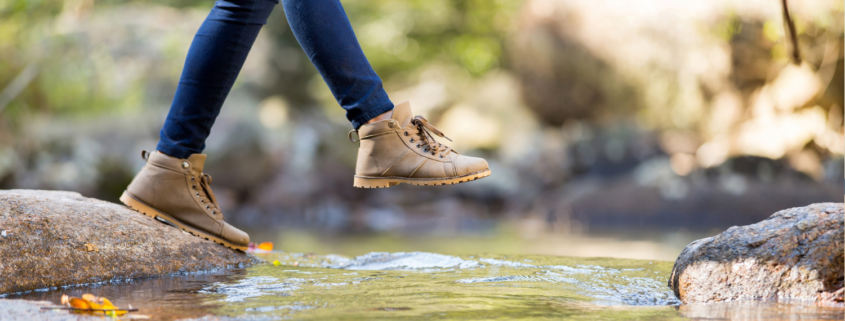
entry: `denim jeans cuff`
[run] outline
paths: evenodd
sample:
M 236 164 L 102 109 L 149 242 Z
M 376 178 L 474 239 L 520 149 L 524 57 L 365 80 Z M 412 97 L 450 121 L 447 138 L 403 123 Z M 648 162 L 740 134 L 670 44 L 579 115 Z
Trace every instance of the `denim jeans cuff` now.
M 393 102 L 389 101 L 383 104 L 352 120 L 351 120 L 354 130 L 359 128 L 368 121 L 375 117 L 393 109 L 394 107 Z
M 169 156 L 181 159 L 185 159 L 189 157 L 193 154 L 191 151 L 186 150 L 176 147 L 170 145 L 162 141 L 157 144 L 156 150 Z

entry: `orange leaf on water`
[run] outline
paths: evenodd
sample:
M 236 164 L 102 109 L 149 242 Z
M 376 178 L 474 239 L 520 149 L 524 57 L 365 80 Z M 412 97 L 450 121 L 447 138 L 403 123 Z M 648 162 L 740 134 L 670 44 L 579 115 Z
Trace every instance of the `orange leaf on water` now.
M 273 249 L 273 243 L 271 242 L 263 242 L 258 245 L 258 249 L 260 249 L 266 251 L 272 251 Z
M 86 310 L 91 308 L 91 307 L 88 302 L 88 301 L 78 298 L 74 297 L 70 297 L 69 299 L 69 303 L 71 307 L 78 309 L 82 309 Z
M 67 304 L 71 307 L 78 310 L 73 310 L 74 313 L 83 313 L 99 315 L 120 316 L 129 312 L 126 310 L 120 310 L 111 303 L 107 298 L 97 297 L 91 294 L 83 294 L 82 298 L 70 297 L 63 295 L 61 300 L 62 304 Z M 114 310 L 112 311 L 96 311 L 96 309 L 109 310 Z

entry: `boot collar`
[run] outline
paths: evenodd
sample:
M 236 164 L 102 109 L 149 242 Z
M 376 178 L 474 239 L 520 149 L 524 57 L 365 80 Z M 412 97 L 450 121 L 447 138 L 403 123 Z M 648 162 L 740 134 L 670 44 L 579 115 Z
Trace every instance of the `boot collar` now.
M 195 173 L 198 175 L 202 173 L 204 165 L 207 155 L 203 154 L 193 154 L 186 159 L 175 158 L 159 152 L 153 152 L 149 154 L 148 162 L 158 166 L 176 171 L 188 173 Z
M 406 101 L 399 104 L 394 107 L 393 112 L 391 118 L 399 123 L 399 128 L 403 128 L 409 125 L 413 118 L 413 114 L 408 101 Z
M 408 126 L 411 122 L 413 118 L 412 112 L 410 107 L 410 103 L 407 101 L 399 104 L 394 107 L 391 119 L 384 120 L 368 124 L 362 125 L 357 131 L 359 138 L 363 138 L 374 135 L 377 135 L 403 128 Z

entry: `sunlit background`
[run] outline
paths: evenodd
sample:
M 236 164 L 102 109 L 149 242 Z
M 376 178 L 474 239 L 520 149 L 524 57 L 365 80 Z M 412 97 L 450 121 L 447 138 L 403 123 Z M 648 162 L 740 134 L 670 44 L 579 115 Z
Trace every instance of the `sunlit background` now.
M 278 6 L 260 35 L 208 141 L 206 171 L 215 177 L 213 187 L 229 222 L 252 232 L 253 241 L 274 241 L 281 250 L 354 255 L 374 251 L 428 251 L 458 254 L 485 252 L 627 257 L 672 260 L 689 241 L 764 219 L 778 210 L 820 201 L 843 201 L 843 1 L 809 0 L 789 1 L 802 60 L 793 64 L 780 1 L 566 0 L 343 0 L 344 5 L 366 54 L 395 103 L 410 99 L 412 107 L 452 138 L 457 151 L 489 159 L 493 175 L 480 181 L 448 187 L 426 188 L 401 185 L 385 190 L 360 190 L 351 188 L 357 146 L 346 139 L 350 124 L 289 30 L 282 6 Z M 0 188 L 71 190 L 114 202 L 144 162 L 139 151 L 154 149 L 193 35 L 214 3 L 210 0 L 146 1 L 107 0 L 0 0 Z

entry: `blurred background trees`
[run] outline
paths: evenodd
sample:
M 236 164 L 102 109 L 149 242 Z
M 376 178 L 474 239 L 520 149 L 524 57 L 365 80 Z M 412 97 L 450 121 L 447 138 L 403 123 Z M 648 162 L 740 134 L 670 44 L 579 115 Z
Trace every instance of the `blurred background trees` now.
M 236 225 L 270 228 L 300 227 L 348 233 L 392 232 L 491 233 L 505 226 L 525 235 L 544 233 L 570 235 L 607 230 L 708 230 L 759 221 L 779 209 L 823 201 L 843 200 L 843 2 L 830 0 L 791 2 L 803 62 L 790 64 L 779 0 L 679 2 L 675 1 L 569 0 L 346 0 L 342 1 L 366 53 L 395 103 L 410 99 L 414 108 L 454 139 L 459 152 L 489 157 L 494 175 L 478 182 L 430 190 L 400 185 L 388 190 L 366 191 L 350 189 L 357 145 L 346 142 L 347 120 L 289 30 L 280 5 L 258 39 L 208 141 L 209 171 L 215 178 L 215 190 L 228 216 Z M 138 150 L 154 148 L 191 40 L 213 2 L 193 0 L 167 1 L 83 0 L 46 1 L 0 0 L 0 187 L 74 190 L 114 202 L 142 164 Z

